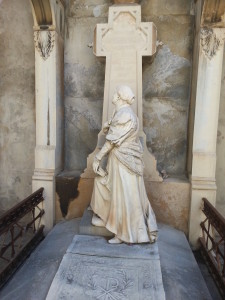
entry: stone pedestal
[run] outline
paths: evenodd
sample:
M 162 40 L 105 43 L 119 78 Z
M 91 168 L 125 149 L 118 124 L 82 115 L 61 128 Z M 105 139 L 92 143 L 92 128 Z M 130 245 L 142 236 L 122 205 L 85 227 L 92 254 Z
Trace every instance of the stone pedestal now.
M 91 224 L 91 222 L 93 215 L 93 211 L 88 209 L 87 208 L 84 212 L 84 213 L 79 225 L 79 234 L 84 235 L 101 236 L 108 237 L 112 237 L 115 235 L 109 231 L 104 227 L 100 227 L 94 226 Z
M 153 209 L 156 215 L 157 222 L 161 222 L 183 231 L 186 234 L 188 234 L 188 225 L 190 206 L 190 184 L 188 180 L 184 178 L 167 178 L 162 182 L 158 182 L 145 180 L 145 185 L 147 194 Z M 88 179 L 80 178 L 78 173 L 75 176 L 74 172 L 66 172 L 56 177 L 57 192 L 56 197 L 56 221 L 58 222 L 64 218 L 67 219 L 71 219 L 77 217 L 82 217 L 86 209 L 90 202 L 92 194 L 94 179 Z

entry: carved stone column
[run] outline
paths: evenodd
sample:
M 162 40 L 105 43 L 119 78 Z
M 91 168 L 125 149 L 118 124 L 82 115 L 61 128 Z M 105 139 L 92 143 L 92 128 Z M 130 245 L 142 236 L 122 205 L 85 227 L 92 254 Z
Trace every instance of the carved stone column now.
M 43 222 L 45 226 L 46 233 L 53 227 L 55 219 L 55 175 L 59 173 L 63 168 L 63 122 L 64 110 L 63 97 L 64 51 L 63 28 L 64 8 L 63 3 L 55 0 L 49 1 L 38 1 L 32 0 L 35 25 L 34 30 L 35 60 L 35 89 L 36 111 L 36 136 L 35 159 L 35 167 L 32 184 L 33 191 L 44 186 L 44 194 L 45 200 L 43 203 L 45 214 L 43 218 Z M 45 14 L 39 8 L 39 6 L 46 8 Z
M 200 34 L 197 79 L 196 96 L 194 122 L 192 154 L 191 197 L 190 217 L 189 228 L 189 239 L 192 246 L 196 248 L 198 244 L 198 239 L 201 234 L 200 231 L 200 224 L 202 216 L 201 207 L 202 197 L 206 197 L 214 206 L 216 199 L 216 182 L 215 178 L 216 164 L 216 154 L 217 132 L 220 97 L 223 54 L 224 49 L 225 29 L 223 28 L 208 28 L 204 27 L 200 29 Z

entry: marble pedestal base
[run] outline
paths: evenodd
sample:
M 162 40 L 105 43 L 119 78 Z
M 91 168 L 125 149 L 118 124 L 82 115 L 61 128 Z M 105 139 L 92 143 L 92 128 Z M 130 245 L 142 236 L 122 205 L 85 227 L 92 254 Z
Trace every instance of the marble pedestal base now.
M 109 231 L 104 227 L 101 227 L 93 226 L 91 222 L 93 214 L 93 211 L 91 210 L 86 209 L 84 212 L 83 216 L 79 225 L 79 233 L 83 235 L 92 235 L 97 236 L 112 237 L 115 235 Z
M 130 246 L 125 244 L 115 245 L 110 245 L 104 237 L 76 235 L 63 258 L 60 266 L 52 283 L 46 299 L 49 300 L 66 299 L 77 299 L 81 300 L 96 299 L 127 299 L 132 300 L 141 299 L 164 300 L 165 298 L 157 243 L 153 244 L 141 244 Z

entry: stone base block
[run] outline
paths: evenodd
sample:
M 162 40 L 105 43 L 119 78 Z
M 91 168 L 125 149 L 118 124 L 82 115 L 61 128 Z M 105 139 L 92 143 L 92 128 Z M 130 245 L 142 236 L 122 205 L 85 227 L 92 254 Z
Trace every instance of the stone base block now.
M 145 180 L 145 184 L 147 193 L 154 211 L 156 215 L 157 221 L 171 226 L 182 231 L 186 234 L 188 233 L 188 225 L 190 206 L 190 184 L 186 178 L 168 178 L 162 182 L 158 182 Z M 64 218 L 69 219 L 82 216 L 86 208 L 90 203 L 93 187 L 94 179 L 80 178 L 80 174 L 75 174 L 71 172 L 68 172 L 56 177 L 56 188 L 57 192 L 56 203 L 56 220 L 58 221 Z
M 79 235 L 74 237 L 73 241 L 64 256 L 58 271 L 53 281 L 46 299 L 48 300 L 67 299 L 77 299 L 81 300 L 96 299 L 128 299 L 132 300 L 141 299 L 164 300 L 165 298 L 157 243 L 153 244 L 127 246 L 126 244 L 114 245 L 108 244 L 106 239 L 102 237 L 86 236 Z
M 183 178 L 168 178 L 161 182 L 145 181 L 145 185 L 148 197 L 151 203 L 153 209 L 156 215 L 157 222 L 163 223 L 172 226 L 172 227 L 182 231 L 187 235 L 188 231 L 189 216 L 190 206 L 190 183 L 187 179 Z
M 79 227 L 79 233 L 83 235 L 90 235 L 99 236 L 112 237 L 115 235 L 109 231 L 104 227 L 100 227 L 94 226 L 91 224 L 92 217 L 93 215 L 93 211 L 86 209 L 81 220 Z

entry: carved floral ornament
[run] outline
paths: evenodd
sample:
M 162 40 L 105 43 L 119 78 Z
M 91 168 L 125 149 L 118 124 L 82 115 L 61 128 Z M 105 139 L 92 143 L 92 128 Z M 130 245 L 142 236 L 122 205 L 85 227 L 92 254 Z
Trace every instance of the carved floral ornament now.
M 206 57 L 210 60 L 216 55 L 218 51 L 223 45 L 225 38 L 225 31 L 224 29 L 216 28 L 218 29 L 206 28 L 202 28 L 201 31 L 201 37 L 200 35 L 202 50 Z
M 55 33 L 54 31 L 46 30 L 43 30 L 39 31 L 35 31 L 34 34 L 34 41 L 35 47 L 38 51 L 41 57 L 45 60 L 49 57 L 54 46 L 55 40 Z

